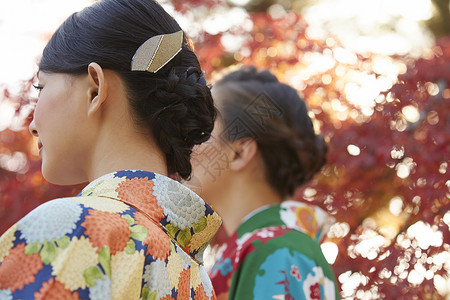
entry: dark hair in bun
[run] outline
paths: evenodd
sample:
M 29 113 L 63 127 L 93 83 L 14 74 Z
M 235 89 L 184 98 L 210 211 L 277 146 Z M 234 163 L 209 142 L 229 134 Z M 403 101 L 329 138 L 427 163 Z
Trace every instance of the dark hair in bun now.
M 206 84 L 197 58 L 185 36 L 182 49 L 169 63 L 156 73 L 137 71 L 131 71 L 131 61 L 136 50 L 148 39 L 157 35 L 172 33 L 181 30 L 177 22 L 154 0 L 102 0 L 71 16 L 58 28 L 45 48 L 39 66 L 41 71 L 79 75 L 87 73 L 90 62 L 97 62 L 102 68 L 114 70 L 122 77 L 127 90 L 129 103 L 135 121 L 144 131 L 153 136 L 164 153 L 169 173 L 178 175 L 184 179 L 189 178 L 191 173 L 190 156 L 194 145 L 200 144 L 208 140 L 214 125 L 216 114 L 209 88 Z
M 231 142 L 244 138 L 254 139 L 264 160 L 267 180 L 282 197 L 293 195 L 294 190 L 309 180 L 319 171 L 326 161 L 327 146 L 322 136 L 316 135 L 304 101 L 300 98 L 296 90 L 289 86 L 279 82 L 275 76 L 268 71 L 258 71 L 255 67 L 247 66 L 237 71 L 230 73 L 214 85 L 213 89 L 215 99 L 220 107 L 221 115 L 225 130 L 222 134 L 225 139 Z

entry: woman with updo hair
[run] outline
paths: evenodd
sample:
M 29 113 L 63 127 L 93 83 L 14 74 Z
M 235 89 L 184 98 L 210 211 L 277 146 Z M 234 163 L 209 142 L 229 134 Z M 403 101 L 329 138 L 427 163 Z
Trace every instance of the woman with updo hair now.
M 193 147 L 208 140 L 213 129 L 216 113 L 210 91 L 203 76 L 198 60 L 180 26 L 158 3 L 152 0 L 101 0 L 70 16 L 55 32 L 46 46 L 39 64 L 36 87 L 40 93 L 29 130 L 37 139 L 44 177 L 51 183 L 69 185 L 90 182 L 77 196 L 49 201 L 35 209 L 8 230 L 0 239 L 0 299 L 216 299 L 203 263 L 203 251 L 221 224 L 221 218 L 195 193 L 171 178 L 188 179 L 191 173 L 190 157 Z
M 315 134 L 305 103 L 294 88 L 279 82 L 275 76 L 268 71 L 258 71 L 255 67 L 247 66 L 227 75 L 212 86 L 212 94 L 219 111 L 219 116 L 210 141 L 195 148 L 193 157 L 193 176 L 190 184 L 197 187 L 199 194 L 221 215 L 228 238 L 217 251 L 216 260 L 210 275 L 218 299 L 339 299 L 333 272 L 322 253 L 319 242 L 332 221 L 320 208 L 290 200 L 295 190 L 313 177 L 325 163 L 327 147 L 322 136 Z

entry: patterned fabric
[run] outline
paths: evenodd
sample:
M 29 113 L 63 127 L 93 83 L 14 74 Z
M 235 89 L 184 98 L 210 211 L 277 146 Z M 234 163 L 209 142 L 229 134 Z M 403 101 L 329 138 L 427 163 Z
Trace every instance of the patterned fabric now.
M 202 264 L 203 251 L 221 224 L 221 218 L 194 193 L 179 183 L 161 175 L 143 171 L 121 171 L 106 175 L 90 183 L 77 197 L 57 199 L 43 204 L 31 212 L 12 227 L 0 238 L 0 299 L 144 299 L 215 299 L 215 295 L 209 278 Z
M 218 299 L 306 299 L 325 299 L 330 300 L 339 299 L 337 288 L 332 270 L 323 255 L 318 242 L 324 234 L 333 219 L 328 217 L 323 210 L 293 201 L 286 201 L 279 205 L 266 207 L 256 212 L 242 223 L 237 230 L 218 251 L 216 262 L 211 272 L 211 279 Z

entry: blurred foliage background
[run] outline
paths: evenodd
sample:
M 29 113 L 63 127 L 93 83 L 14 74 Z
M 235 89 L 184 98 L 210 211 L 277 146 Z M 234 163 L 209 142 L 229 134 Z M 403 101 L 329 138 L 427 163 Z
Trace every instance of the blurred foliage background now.
M 250 64 L 269 69 L 283 81 L 294 86 L 308 103 L 316 129 L 326 136 L 329 146 L 328 164 L 312 182 L 297 192 L 296 200 L 316 203 L 337 219 L 322 247 L 327 258 L 331 262 L 339 282 L 343 299 L 450 299 L 450 199 L 449 157 L 450 149 L 450 0 L 236 0 L 230 1 L 174 0 L 160 2 L 173 14 L 190 36 L 209 80 L 214 81 L 225 67 Z M 75 195 L 82 187 L 55 187 L 41 177 L 36 142 L 26 130 L 32 112 L 35 93 L 30 89 L 34 78 L 15 83 L 0 83 L 0 233 L 4 231 L 37 205 L 55 197 Z M 45 41 L 56 27 L 50 28 L 39 38 Z M 15 42 L 2 37 L 3 45 Z M 51 1 L 45 0 L 44 5 L 51 7 Z M 3 20 L 0 12 L 0 34 Z

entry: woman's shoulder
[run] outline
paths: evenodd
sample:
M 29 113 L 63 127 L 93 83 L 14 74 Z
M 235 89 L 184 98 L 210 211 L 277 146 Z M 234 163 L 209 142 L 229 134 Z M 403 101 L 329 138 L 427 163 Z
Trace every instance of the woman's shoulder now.
M 20 238 L 23 238 L 28 243 L 50 241 L 54 239 L 58 239 L 72 232 L 75 228 L 83 213 L 83 206 L 71 198 L 58 198 L 44 203 L 34 209 L 24 217 L 17 222 L 17 229 L 20 233 Z
M 305 233 L 283 226 L 271 226 L 258 229 L 252 232 L 245 234 L 236 240 L 235 249 L 231 256 L 237 255 L 241 261 L 252 262 L 252 264 L 261 264 L 275 253 L 274 259 L 280 263 L 285 262 L 289 263 L 293 261 L 308 261 L 308 265 L 327 265 L 323 255 L 319 244 Z
M 58 198 L 44 203 L 33 210 L 15 224 L 20 233 L 19 237 L 29 243 L 49 241 L 61 239 L 65 236 L 74 236 L 82 234 L 86 228 L 93 225 L 102 226 L 107 226 L 119 222 L 127 224 L 127 218 L 122 217 L 120 214 L 130 209 L 128 205 L 116 200 L 102 197 L 76 197 Z
M 262 227 L 243 234 L 236 240 L 237 245 L 245 247 L 263 246 L 270 249 L 278 248 L 282 247 L 295 248 L 315 247 L 320 245 L 308 235 L 303 232 L 290 228 L 284 225 L 274 225 L 272 226 Z

